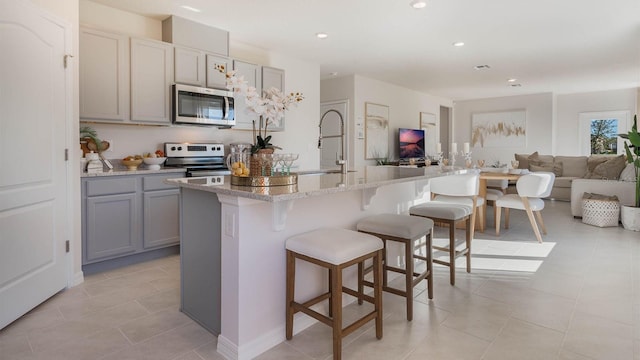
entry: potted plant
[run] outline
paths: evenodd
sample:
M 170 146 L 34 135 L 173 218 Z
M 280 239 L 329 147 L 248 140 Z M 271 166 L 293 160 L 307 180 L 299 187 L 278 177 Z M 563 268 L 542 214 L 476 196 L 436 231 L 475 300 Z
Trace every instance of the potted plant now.
M 98 138 L 97 133 L 92 127 L 86 126 L 81 126 L 79 130 L 80 143 L 84 153 L 94 150 L 101 153 L 103 145 L 101 139 Z M 91 143 L 93 145 L 88 145 Z
M 635 115 L 633 125 L 630 131 L 626 134 L 619 134 L 620 137 L 627 140 L 624 144 L 627 162 L 634 165 L 635 181 L 635 201 L 633 206 L 621 205 L 621 218 L 624 228 L 635 231 L 640 231 L 640 134 L 637 127 L 637 115 Z

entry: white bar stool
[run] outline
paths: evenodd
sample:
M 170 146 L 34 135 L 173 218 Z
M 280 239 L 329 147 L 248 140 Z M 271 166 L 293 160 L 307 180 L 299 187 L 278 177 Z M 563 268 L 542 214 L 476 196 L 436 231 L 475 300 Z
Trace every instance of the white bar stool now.
M 433 299 L 432 249 L 432 230 L 434 224 L 432 220 L 404 215 L 394 214 L 381 214 L 367 217 L 357 223 L 358 231 L 376 236 L 383 240 L 385 247 L 383 255 L 383 290 L 406 298 L 407 321 L 411 321 L 413 317 L 413 288 L 425 278 L 428 282 L 428 298 Z M 394 241 L 404 244 L 405 254 L 405 269 L 390 266 L 386 258 L 387 241 Z M 387 271 L 397 272 L 405 275 L 405 291 L 389 287 L 387 281 Z M 372 286 L 372 283 L 364 280 L 364 275 L 372 269 L 365 269 L 363 263 L 358 263 L 358 282 L 359 292 L 363 292 L 363 285 Z M 420 274 L 414 271 L 416 259 L 425 262 L 425 268 Z M 416 254 L 416 250 L 425 247 L 425 256 Z M 425 238 L 425 242 L 419 242 L 416 246 L 416 241 Z
M 382 339 L 382 288 L 381 283 L 383 248 L 383 242 L 377 237 L 347 229 L 327 228 L 322 228 L 290 237 L 286 241 L 286 339 L 290 340 L 293 335 L 293 318 L 295 313 L 302 312 L 333 328 L 333 360 L 340 360 L 342 351 L 342 339 L 371 320 L 375 319 L 377 339 Z M 295 290 L 295 269 L 296 259 L 304 260 L 329 270 L 329 291 L 303 303 L 299 303 L 294 300 Z M 369 259 L 373 259 L 373 267 L 374 277 L 373 284 L 374 290 L 373 297 L 358 292 L 343 286 L 342 281 L 342 270 L 355 264 L 361 263 Z M 373 304 L 374 310 L 344 328 L 342 326 L 342 291 Z M 310 308 L 316 304 L 329 298 L 329 317 L 322 314 Z

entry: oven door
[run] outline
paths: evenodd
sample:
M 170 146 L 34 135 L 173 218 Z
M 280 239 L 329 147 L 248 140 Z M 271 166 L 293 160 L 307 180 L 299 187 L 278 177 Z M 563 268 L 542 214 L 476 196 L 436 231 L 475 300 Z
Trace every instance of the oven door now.
M 188 124 L 207 125 L 230 126 L 235 125 L 233 92 L 214 89 L 202 88 L 179 84 L 173 85 L 173 122 L 177 124 Z

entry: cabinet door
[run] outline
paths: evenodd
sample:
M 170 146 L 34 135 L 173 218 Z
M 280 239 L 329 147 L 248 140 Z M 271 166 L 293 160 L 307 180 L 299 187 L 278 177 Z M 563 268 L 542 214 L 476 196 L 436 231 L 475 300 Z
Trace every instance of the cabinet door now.
M 86 199 L 84 251 L 83 264 L 90 263 L 121 255 L 135 252 L 138 235 L 139 218 L 136 203 L 136 193 L 90 197 Z
M 151 191 L 144 193 L 143 198 L 144 204 L 143 208 L 144 218 L 144 227 L 143 246 L 145 249 L 163 246 L 175 245 L 179 243 L 179 211 L 180 193 L 179 189 L 173 189 L 169 190 Z
M 236 123 L 233 129 L 245 129 L 252 130 L 254 121 L 258 125 L 259 117 L 254 113 L 253 113 L 247 108 L 245 100 L 243 97 L 234 98 Z M 238 60 L 233 60 L 233 69 L 237 72 L 237 76 L 244 76 L 244 79 L 248 82 L 248 86 L 252 86 L 259 90 L 261 89 L 261 79 L 260 66 L 258 65 Z
M 207 70 L 206 87 L 210 88 L 214 88 L 223 89 L 227 90 L 226 83 L 226 72 L 232 69 L 230 67 L 230 62 L 228 58 L 207 54 L 206 59 Z M 225 72 L 220 72 L 216 67 L 220 65 L 224 66 Z
M 174 52 L 174 60 L 175 82 L 185 84 L 204 87 L 205 83 L 205 55 L 203 51 L 180 47 L 175 47 Z
M 173 45 L 157 41 L 131 38 L 131 122 L 140 123 L 171 124 L 170 110 L 171 88 L 173 80 Z
M 263 91 L 273 87 L 278 89 L 286 94 L 285 91 L 285 74 L 284 70 L 271 67 L 263 66 L 262 69 L 262 89 Z M 279 126 L 269 126 L 270 131 L 284 131 L 285 127 L 285 118 L 283 117 L 280 121 Z
M 79 89 L 80 119 L 93 121 L 120 122 L 128 121 L 129 117 L 129 40 L 127 36 L 89 29 L 81 29 L 79 36 Z

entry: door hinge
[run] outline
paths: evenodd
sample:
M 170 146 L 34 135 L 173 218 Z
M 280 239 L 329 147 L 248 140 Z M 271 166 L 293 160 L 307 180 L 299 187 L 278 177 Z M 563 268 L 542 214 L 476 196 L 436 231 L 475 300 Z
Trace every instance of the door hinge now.
M 64 64 L 64 68 L 66 69 L 68 65 L 68 58 L 73 58 L 73 55 L 67 54 L 65 54 L 63 60 Z
M 66 253 L 69 253 L 70 251 L 70 241 L 68 240 L 66 240 L 65 245 L 65 249 Z
M 67 161 L 69 160 L 69 153 L 68 148 L 65 148 L 64 156 L 64 160 Z

